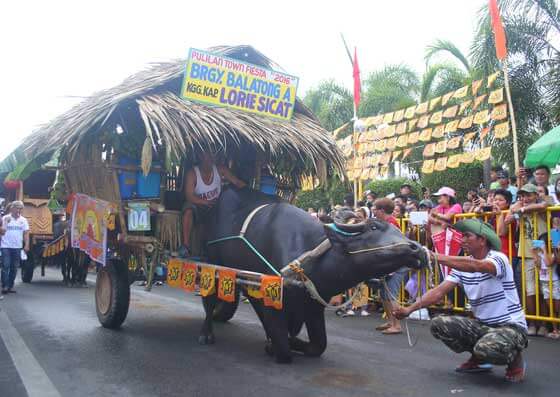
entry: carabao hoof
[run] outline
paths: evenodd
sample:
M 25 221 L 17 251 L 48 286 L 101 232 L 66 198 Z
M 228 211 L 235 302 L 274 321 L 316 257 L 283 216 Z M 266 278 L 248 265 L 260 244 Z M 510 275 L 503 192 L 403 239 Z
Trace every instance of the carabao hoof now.
M 209 334 L 211 335 L 200 335 L 198 340 L 199 344 L 203 345 L 207 345 L 214 344 L 215 342 L 215 338 L 213 334 Z
M 266 354 L 270 356 L 274 356 L 274 351 L 272 343 L 269 339 L 265 344 L 265 348 L 264 349 Z

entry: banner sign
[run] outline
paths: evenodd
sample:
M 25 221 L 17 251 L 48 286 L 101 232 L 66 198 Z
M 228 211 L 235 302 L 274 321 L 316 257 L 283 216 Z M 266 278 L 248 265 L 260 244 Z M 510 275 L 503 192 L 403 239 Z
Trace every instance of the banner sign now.
M 128 231 L 151 231 L 150 214 L 149 202 L 137 202 L 135 203 L 128 203 Z
M 107 236 L 107 223 L 112 207 L 111 203 L 101 200 L 95 199 L 84 194 L 76 194 L 73 200 L 73 204 L 71 234 L 71 244 L 72 248 L 77 248 L 86 253 L 94 261 L 104 265 L 106 264 Z
M 184 263 L 182 268 L 182 272 L 181 277 L 182 282 L 181 286 L 184 291 L 194 292 L 196 288 L 197 274 L 197 265 L 193 263 Z
M 229 302 L 235 302 L 236 271 L 232 270 L 228 270 L 222 269 L 218 271 L 219 280 L 218 281 L 218 298 L 224 301 Z
M 201 50 L 190 48 L 180 96 L 184 99 L 210 105 L 226 107 L 283 120 L 290 120 L 293 114 L 299 78 L 290 75 Z

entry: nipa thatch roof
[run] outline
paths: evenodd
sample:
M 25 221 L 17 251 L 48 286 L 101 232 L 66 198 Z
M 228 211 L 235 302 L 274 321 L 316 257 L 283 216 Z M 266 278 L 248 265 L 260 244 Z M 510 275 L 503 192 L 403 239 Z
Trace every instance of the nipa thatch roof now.
M 283 159 L 300 165 L 298 173 L 313 172 L 321 174 L 321 164 L 328 163 L 343 175 L 343 161 L 342 156 L 333 139 L 301 101 L 297 99 L 292 121 L 285 122 L 226 108 L 211 107 L 183 100 L 178 96 L 185 67 L 185 60 L 153 64 L 149 69 L 135 74 L 113 88 L 96 93 L 38 130 L 24 140 L 21 148 L 28 158 L 63 147 L 67 153 L 75 153 L 85 138 L 122 124 L 124 128 L 132 118 L 139 119 L 143 134 L 153 137 L 154 147 L 160 145 L 179 158 L 205 148 L 214 148 L 230 151 L 247 144 L 253 146 L 262 158 L 270 162 Z M 212 47 L 210 51 L 269 68 L 279 69 L 272 61 L 250 46 L 224 47 Z

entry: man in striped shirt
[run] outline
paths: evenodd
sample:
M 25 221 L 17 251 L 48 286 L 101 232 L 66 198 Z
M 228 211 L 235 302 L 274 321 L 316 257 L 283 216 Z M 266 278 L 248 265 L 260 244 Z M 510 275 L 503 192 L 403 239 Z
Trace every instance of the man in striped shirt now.
M 472 353 L 470 359 L 455 369 L 459 372 L 480 372 L 490 370 L 491 364 L 507 365 L 506 379 L 513 382 L 519 382 L 524 379 L 526 368 L 521 352 L 527 345 L 527 326 L 524 313 L 517 294 L 512 269 L 506 256 L 500 252 L 501 242 L 491 226 L 473 218 L 456 223 L 453 227 L 463 233 L 462 247 L 471 256 L 449 256 L 432 253 L 432 257 L 435 262 L 449 266 L 453 270 L 440 285 L 426 293 L 411 306 L 398 308 L 394 313 L 397 318 L 404 318 L 414 311 L 437 303 L 458 285 L 462 287 L 471 305 L 474 319 L 460 316 L 438 316 L 431 321 L 431 332 L 436 338 L 441 340 L 452 350 L 458 353 L 467 351 Z

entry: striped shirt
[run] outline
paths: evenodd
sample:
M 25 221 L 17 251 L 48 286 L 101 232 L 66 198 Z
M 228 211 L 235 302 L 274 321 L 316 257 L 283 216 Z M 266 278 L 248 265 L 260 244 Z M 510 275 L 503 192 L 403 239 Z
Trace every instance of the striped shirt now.
M 513 271 L 506 256 L 501 252 L 490 250 L 485 259 L 493 263 L 496 269 L 496 275 L 486 273 L 476 272 L 471 273 L 453 269 L 451 273 L 445 279 L 461 286 L 462 286 L 468 299 L 475 317 L 484 324 L 491 326 L 496 326 L 503 325 L 507 323 L 514 323 L 523 327 L 527 328 L 525 316 L 517 294 L 516 287 L 513 276 Z

